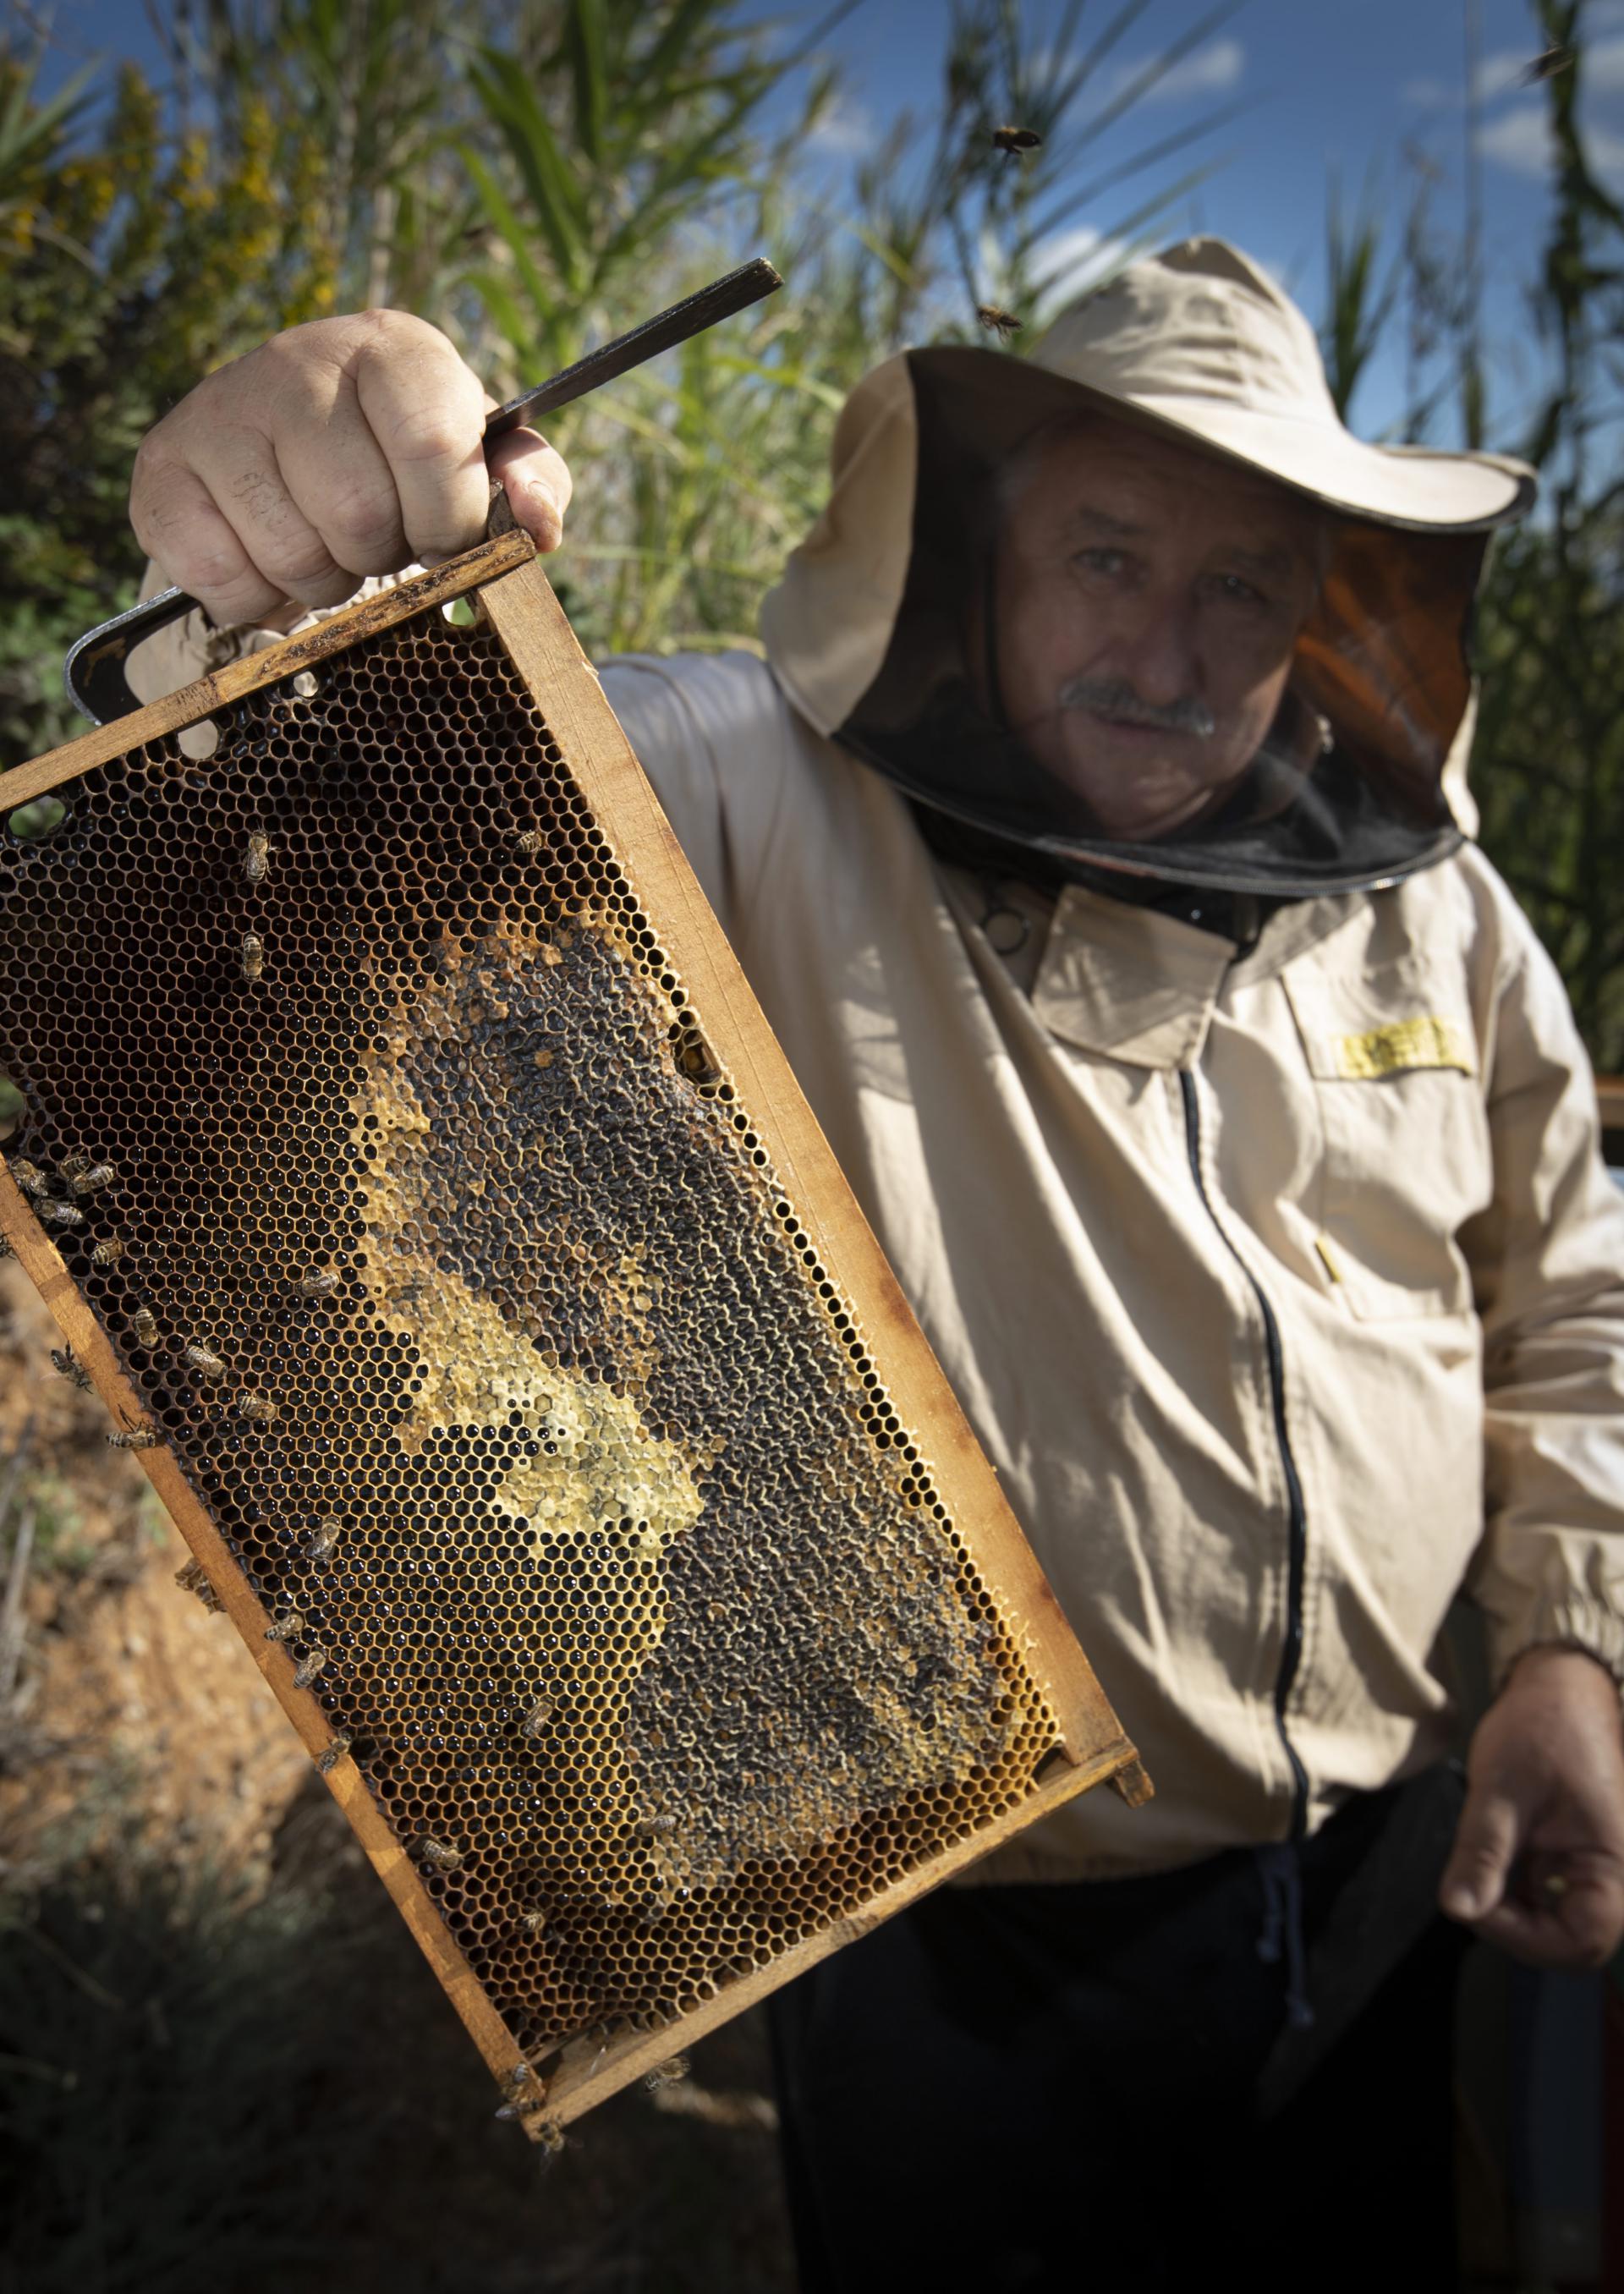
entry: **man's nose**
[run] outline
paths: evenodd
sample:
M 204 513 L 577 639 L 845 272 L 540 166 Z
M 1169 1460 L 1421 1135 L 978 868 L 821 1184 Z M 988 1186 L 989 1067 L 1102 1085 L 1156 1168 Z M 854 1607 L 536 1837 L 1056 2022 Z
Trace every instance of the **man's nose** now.
M 1141 699 L 1149 705 L 1164 707 L 1203 694 L 1204 680 L 1195 606 L 1190 599 L 1164 597 L 1149 604 L 1121 651 L 1121 665 Z

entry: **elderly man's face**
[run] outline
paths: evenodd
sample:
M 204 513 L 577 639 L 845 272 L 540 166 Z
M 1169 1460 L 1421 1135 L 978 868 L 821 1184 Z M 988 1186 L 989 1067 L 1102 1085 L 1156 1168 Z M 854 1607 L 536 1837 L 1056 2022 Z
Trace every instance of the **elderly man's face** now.
M 1156 839 L 1215 809 L 1245 771 L 1273 720 L 1288 678 L 1295 639 L 1316 594 L 1315 514 L 1281 487 L 1157 436 L 1102 418 L 1050 434 L 1017 465 L 1000 529 L 995 598 L 999 678 L 1008 720 L 1042 765 L 1085 799 L 1107 835 L 1124 840 Z

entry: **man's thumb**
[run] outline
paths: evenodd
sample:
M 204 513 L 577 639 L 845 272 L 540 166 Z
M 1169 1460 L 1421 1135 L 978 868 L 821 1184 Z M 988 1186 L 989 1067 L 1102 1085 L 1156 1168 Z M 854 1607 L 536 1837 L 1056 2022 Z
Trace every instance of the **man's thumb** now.
M 1515 1804 L 1502 1793 L 1484 1786 L 1472 1786 L 1459 1820 L 1454 1847 L 1440 1888 L 1440 1902 L 1446 1914 L 1462 1921 L 1483 1919 L 1499 1905 L 1517 1846 L 1520 1827 Z

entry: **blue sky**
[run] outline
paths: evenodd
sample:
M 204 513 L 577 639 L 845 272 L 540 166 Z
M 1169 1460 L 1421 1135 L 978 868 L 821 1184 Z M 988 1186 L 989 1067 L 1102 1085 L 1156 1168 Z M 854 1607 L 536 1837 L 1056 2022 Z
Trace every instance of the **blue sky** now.
M 1351 207 L 1368 185 L 1398 213 L 1413 179 L 1407 148 L 1433 170 L 1432 199 L 1440 227 L 1458 227 L 1466 158 L 1466 0 L 1249 0 L 1089 155 L 1090 170 L 1233 102 L 1249 109 L 1165 171 L 1171 181 L 1200 156 L 1221 159 L 1223 166 L 1170 216 L 1166 238 L 1194 228 L 1221 233 L 1263 261 L 1318 319 L 1323 297 L 1326 186 L 1334 169 Z M 1521 289 L 1537 261 L 1547 208 L 1543 94 L 1519 85 L 1521 69 L 1542 47 L 1529 0 L 1476 0 L 1479 107 L 1475 142 L 1483 211 L 1487 320 L 1491 346 L 1490 407 L 1499 441 L 1511 443 L 1538 390 L 1539 370 Z M 828 44 L 848 67 L 856 95 L 831 141 L 869 148 L 899 107 L 929 108 L 950 11 L 944 0 L 865 0 Z M 1624 191 L 1624 0 L 1589 0 L 1586 118 L 1594 165 L 1614 187 Z M 1106 95 L 1208 12 L 1197 0 L 1149 0 L 1101 77 Z M 1371 366 L 1354 404 L 1355 426 L 1374 435 L 1399 417 L 1405 387 L 1395 337 L 1393 353 Z M 1136 206 L 1142 188 L 1134 183 L 1106 195 L 1097 212 L 1077 220 L 1079 248 Z M 1116 5 L 1092 0 L 1082 18 L 1084 40 L 1110 20 Z M 1058 12 L 1043 0 L 1026 0 L 1029 18 L 1041 27 Z
M 1168 236 L 1199 228 L 1230 237 L 1272 269 L 1317 318 L 1323 289 L 1324 216 L 1328 170 L 1336 170 L 1350 204 L 1371 183 L 1397 213 L 1408 189 L 1407 147 L 1435 171 L 1433 197 L 1441 225 L 1458 222 L 1468 127 L 1462 97 L 1467 0 L 1247 0 L 1239 11 L 1086 156 L 1090 172 L 1219 106 L 1243 101 L 1249 109 L 1193 153 L 1223 160 L 1220 170 L 1170 216 Z M 1539 370 L 1520 291 L 1536 260 L 1546 207 L 1542 97 L 1516 85 L 1519 69 L 1541 46 L 1529 0 L 1474 0 L 1482 66 L 1477 144 L 1484 214 L 1493 427 L 1499 443 L 1512 443 L 1537 391 Z M 914 112 L 925 143 L 951 10 L 946 0 L 862 0 L 824 43 L 847 76 L 849 95 L 808 160 L 835 199 L 853 164 L 905 106 Z M 1595 163 L 1624 191 L 1624 0 L 1589 0 L 1587 118 Z M 137 0 L 59 0 L 53 12 L 63 69 L 87 52 L 154 61 L 152 38 Z M 1148 0 L 1100 76 L 1102 96 L 1189 30 L 1206 11 L 1197 0 Z M 1355 426 L 1374 435 L 1397 419 L 1404 396 L 1395 349 L 1371 370 L 1354 407 Z M 1134 183 L 1076 218 L 1070 245 L 1084 254 L 1143 197 Z M 778 15 L 787 40 L 801 37 L 828 7 L 796 0 Z M 1081 37 L 1094 37 L 1116 12 L 1118 0 L 1087 0 Z M 1054 0 L 1025 0 L 1039 37 L 1058 14 Z M 1192 162 L 1179 159 L 1164 171 L 1169 180 Z M 1079 125 L 1100 106 L 1084 104 Z

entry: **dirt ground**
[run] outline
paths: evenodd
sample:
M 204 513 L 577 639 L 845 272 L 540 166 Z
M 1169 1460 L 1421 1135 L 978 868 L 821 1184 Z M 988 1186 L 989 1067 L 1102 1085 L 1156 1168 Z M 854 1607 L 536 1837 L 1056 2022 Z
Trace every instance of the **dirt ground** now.
M 26 1432 L 29 1458 L 0 1528 L 0 2176 L 28 2194 L 0 2236 L 0 2294 L 254 2294 L 289 2282 L 353 2294 L 787 2294 L 792 2284 L 762 2021 L 747 2015 L 700 2046 L 689 2080 L 652 2095 L 637 2088 L 590 2114 L 553 2161 L 491 2115 L 497 2099 L 485 2070 L 231 1626 L 173 1582 L 187 1554 L 133 1460 L 108 1450 L 103 1409 L 51 1369 L 53 1329 L 16 1267 L 0 1265 L 0 1499 Z

